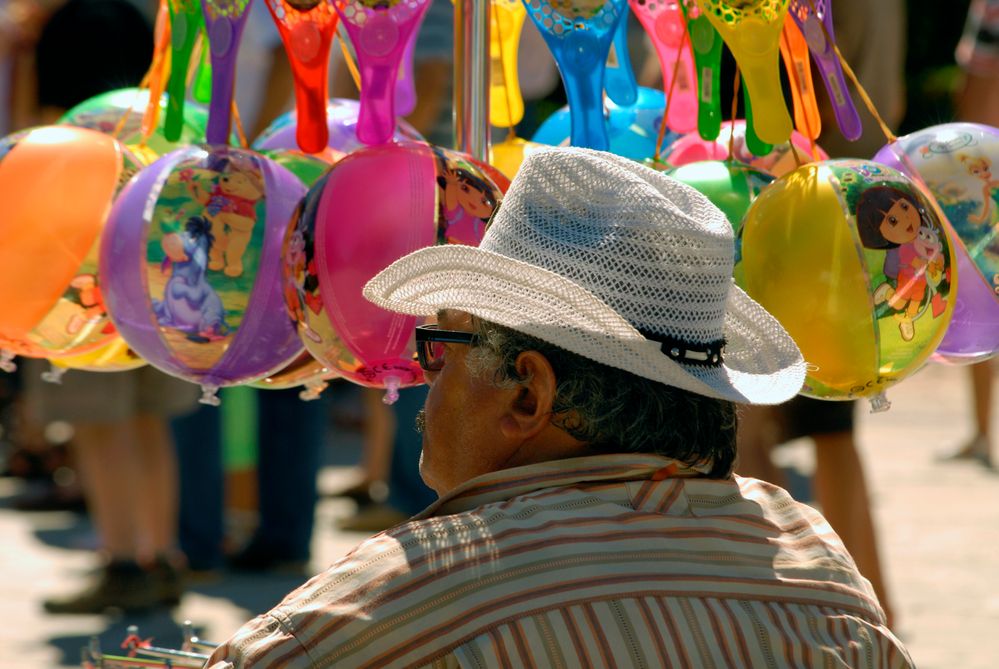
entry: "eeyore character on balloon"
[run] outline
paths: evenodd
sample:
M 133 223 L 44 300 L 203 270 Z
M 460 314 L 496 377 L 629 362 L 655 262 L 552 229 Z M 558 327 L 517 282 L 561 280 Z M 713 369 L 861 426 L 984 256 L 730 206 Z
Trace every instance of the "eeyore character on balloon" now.
M 171 271 L 165 287 L 163 300 L 153 300 L 153 309 L 160 326 L 175 328 L 187 334 L 189 340 L 201 342 L 212 341 L 224 338 L 229 331 L 221 298 L 205 277 L 209 255 L 214 239 L 211 230 L 211 223 L 203 216 L 192 216 L 186 221 L 183 232 L 165 234 L 161 243 L 166 257 L 163 262 L 162 272 Z

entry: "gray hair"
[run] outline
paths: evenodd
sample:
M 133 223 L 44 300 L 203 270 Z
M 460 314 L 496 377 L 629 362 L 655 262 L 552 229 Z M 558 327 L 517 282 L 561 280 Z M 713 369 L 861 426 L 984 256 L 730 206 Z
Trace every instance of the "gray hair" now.
M 529 381 L 515 369 L 519 353 L 530 350 L 538 351 L 549 361 L 555 373 L 557 385 L 552 412 L 552 423 L 585 444 L 595 453 L 642 452 L 662 455 L 690 465 L 711 463 L 709 476 L 719 478 L 729 476 L 736 454 L 736 414 L 733 402 L 703 396 L 647 379 L 591 360 L 520 332 L 473 317 L 473 329 L 479 339 L 466 358 L 469 371 L 480 378 L 488 378 L 496 387 L 511 388 Z

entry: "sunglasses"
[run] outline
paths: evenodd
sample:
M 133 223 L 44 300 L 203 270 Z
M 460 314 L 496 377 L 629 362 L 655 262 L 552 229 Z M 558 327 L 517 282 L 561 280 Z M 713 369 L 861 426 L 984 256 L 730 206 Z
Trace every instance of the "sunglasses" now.
M 461 331 L 443 330 L 439 329 L 437 325 L 424 325 L 415 327 L 415 336 L 417 360 L 424 371 L 435 372 L 440 371 L 445 363 L 444 356 L 446 343 L 471 345 L 475 345 L 479 340 L 479 336 L 474 333 Z

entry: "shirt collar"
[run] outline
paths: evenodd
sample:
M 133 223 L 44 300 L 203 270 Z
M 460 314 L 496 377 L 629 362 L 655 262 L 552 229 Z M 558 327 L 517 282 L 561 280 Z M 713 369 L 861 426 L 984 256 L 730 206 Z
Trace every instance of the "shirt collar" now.
M 673 459 L 658 455 L 625 453 L 582 457 L 551 461 L 497 471 L 471 479 L 443 496 L 413 519 L 417 520 L 464 512 L 486 504 L 498 502 L 546 488 L 561 487 L 583 482 L 608 481 L 659 480 L 667 478 L 701 477 L 711 468 L 710 462 L 692 467 Z

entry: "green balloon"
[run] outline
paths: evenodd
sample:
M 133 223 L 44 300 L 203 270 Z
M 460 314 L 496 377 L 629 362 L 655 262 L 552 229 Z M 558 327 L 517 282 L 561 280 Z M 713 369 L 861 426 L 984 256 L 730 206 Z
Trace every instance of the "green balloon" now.
M 141 122 L 149 101 L 149 91 L 135 88 L 126 88 L 107 92 L 91 98 L 77 105 L 64 114 L 59 123 L 96 130 L 108 134 L 113 134 L 124 116 L 128 114 L 118 138 L 124 145 L 137 144 L 142 141 Z M 157 128 L 145 143 L 149 148 L 161 155 L 186 145 L 204 143 L 208 116 L 207 108 L 189 101 L 184 108 L 184 119 L 180 139 L 176 142 L 167 141 L 163 133 L 166 116 L 167 99 L 164 95 L 161 100 Z
M 281 149 L 260 151 L 261 155 L 266 156 L 291 172 L 302 181 L 308 189 L 331 167 L 329 163 L 310 155 L 295 150 Z
M 737 232 L 750 205 L 764 188 L 775 180 L 774 176 L 744 163 L 724 161 L 701 161 L 687 164 L 667 171 L 666 174 L 694 188 L 703 194 L 724 213 L 733 227 Z

